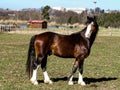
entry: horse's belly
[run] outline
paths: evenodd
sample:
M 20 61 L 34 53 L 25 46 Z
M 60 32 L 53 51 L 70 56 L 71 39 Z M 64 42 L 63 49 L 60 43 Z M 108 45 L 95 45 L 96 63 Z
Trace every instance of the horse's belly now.
M 55 45 L 53 45 L 51 49 L 52 53 L 53 54 L 60 57 L 69 58 L 73 58 L 74 56 L 73 50 L 71 48 L 67 47 L 59 47 Z

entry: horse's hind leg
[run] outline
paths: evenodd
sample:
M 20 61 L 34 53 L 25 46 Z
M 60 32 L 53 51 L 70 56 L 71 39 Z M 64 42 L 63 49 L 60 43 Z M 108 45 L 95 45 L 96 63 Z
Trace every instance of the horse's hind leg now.
M 43 72 L 44 78 L 44 83 L 47 83 L 52 84 L 52 81 L 50 79 L 46 70 L 47 58 L 47 54 L 42 61 L 41 63 L 41 67 Z
M 40 65 L 43 58 L 42 58 L 38 56 L 37 60 L 33 62 L 33 74 L 30 80 L 32 83 L 32 84 L 37 85 L 38 85 L 37 78 L 36 80 L 37 76 L 37 71 Z

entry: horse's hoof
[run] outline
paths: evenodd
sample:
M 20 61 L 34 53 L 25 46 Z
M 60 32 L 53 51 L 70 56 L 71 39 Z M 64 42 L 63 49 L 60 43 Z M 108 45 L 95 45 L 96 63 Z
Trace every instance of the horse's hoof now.
M 84 81 L 80 82 L 77 83 L 83 86 L 85 86 L 86 85 Z
M 34 85 L 38 85 L 38 82 L 36 81 L 32 84 Z
M 38 85 L 38 83 L 35 79 L 35 81 L 30 80 L 33 85 Z
M 48 84 L 52 84 L 54 83 L 50 80 L 44 80 L 44 83 Z
M 69 85 L 73 85 L 73 81 L 69 81 L 68 84 Z
M 53 84 L 53 83 L 50 79 L 49 84 Z

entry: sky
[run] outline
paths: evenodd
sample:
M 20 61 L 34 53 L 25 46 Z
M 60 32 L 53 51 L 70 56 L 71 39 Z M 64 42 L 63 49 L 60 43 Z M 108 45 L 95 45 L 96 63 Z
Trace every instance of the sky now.
M 7 8 L 14 10 L 20 10 L 26 8 L 40 8 L 45 6 L 48 5 L 51 7 L 58 7 L 73 8 L 86 8 L 90 9 L 90 8 L 94 9 L 96 7 L 100 7 L 101 9 L 108 10 L 108 9 L 111 10 L 120 10 L 120 0 L 1 0 L 0 3 L 0 8 L 8 9 Z M 96 1 L 97 3 L 95 4 L 92 2 Z

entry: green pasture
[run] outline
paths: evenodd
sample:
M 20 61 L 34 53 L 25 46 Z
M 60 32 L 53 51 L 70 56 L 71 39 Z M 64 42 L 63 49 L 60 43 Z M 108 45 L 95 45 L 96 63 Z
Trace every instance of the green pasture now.
M 37 79 L 39 80 L 39 85 L 37 86 L 32 85 L 29 81 L 28 77 L 25 71 L 26 69 L 26 65 L 25 67 L 27 56 L 28 47 L 30 38 L 34 33 L 26 34 L 28 33 L 17 33 L 17 31 L 13 33 L 0 33 L 0 90 L 120 90 L 120 29 L 115 29 L 115 31 L 112 31 L 112 29 L 102 29 L 99 33 L 97 38 L 96 38 L 95 42 L 92 47 L 90 56 L 85 60 L 84 67 L 84 72 L 83 74 L 84 80 L 87 84 L 86 86 L 82 86 L 77 84 L 78 75 L 78 71 L 74 76 L 74 84 L 73 86 L 69 86 L 66 78 L 70 73 L 73 65 L 74 59 L 67 58 L 60 58 L 53 55 L 48 57 L 48 59 L 47 70 L 50 77 L 53 82 L 53 85 L 45 84 L 43 82 L 43 75 L 40 68 L 39 70 Z M 26 30 L 22 30 L 26 32 L 28 31 Z M 110 32 L 109 36 L 108 32 Z M 35 31 L 30 30 L 33 32 Z

